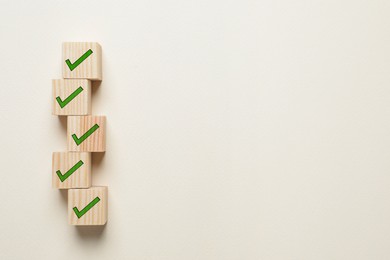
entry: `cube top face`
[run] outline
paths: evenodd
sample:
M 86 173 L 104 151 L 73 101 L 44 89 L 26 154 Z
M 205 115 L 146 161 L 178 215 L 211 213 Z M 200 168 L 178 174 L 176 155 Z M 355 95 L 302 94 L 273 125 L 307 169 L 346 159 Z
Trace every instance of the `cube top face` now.
M 69 224 L 74 225 L 104 225 L 107 221 L 107 209 L 108 189 L 105 185 L 100 187 L 92 187 L 88 189 L 68 189 L 68 216 Z
M 67 141 L 68 151 L 99 152 L 104 152 L 106 149 L 106 116 L 69 116 L 67 126 Z
M 89 188 L 91 185 L 91 153 L 85 152 L 54 152 L 52 160 L 52 187 L 58 189 L 81 188 Z
M 101 47 L 98 43 L 94 42 L 64 42 L 62 46 L 63 58 L 62 62 L 63 64 L 63 78 L 72 78 L 96 80 L 102 81 L 102 52 Z
M 53 94 L 52 99 L 52 111 L 53 115 L 87 115 L 91 114 L 91 81 L 84 79 L 56 79 L 52 81 L 52 90 Z

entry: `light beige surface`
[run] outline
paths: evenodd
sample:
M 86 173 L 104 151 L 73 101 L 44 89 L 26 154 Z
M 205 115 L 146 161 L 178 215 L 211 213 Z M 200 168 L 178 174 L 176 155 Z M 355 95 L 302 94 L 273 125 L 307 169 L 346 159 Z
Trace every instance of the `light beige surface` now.
M 63 70 L 62 74 L 63 78 L 71 78 L 97 80 L 102 80 L 102 50 L 100 44 L 95 42 L 64 42 L 62 46 L 62 64 Z M 80 58 L 83 54 L 85 54 L 88 50 L 92 50 L 93 53 L 87 57 L 84 61 L 73 70 L 70 70 L 68 66 L 65 61 L 69 59 L 72 64 Z
M 107 204 L 108 196 L 108 187 L 92 187 L 87 189 L 68 189 L 68 220 L 70 225 L 87 225 L 91 226 L 98 225 L 102 225 L 106 224 L 107 220 L 107 216 L 108 202 Z M 88 204 L 97 197 L 101 200 L 96 204 L 82 216 L 79 219 L 73 210 L 74 206 L 80 211 L 85 208 Z
M 91 159 L 91 153 L 85 152 L 54 152 L 52 158 L 52 187 L 60 189 L 77 188 L 89 188 L 91 185 L 91 168 L 92 164 Z M 84 162 L 75 172 L 62 182 L 61 181 L 56 173 L 59 169 L 62 175 L 67 174 L 65 173 L 80 161 Z
M 111 260 L 384 260 L 390 260 L 390 16 L 390 2 L 381 0 L 295 0 L 217 1 L 213 0 L 125 1 L 24 1 L 3 1 L 0 10 L 0 34 L 2 38 L 0 52 L 0 164 L 2 168 L 0 175 L 0 259 Z M 103 48 L 104 78 L 100 86 L 93 83 L 93 114 L 107 116 L 107 153 L 92 153 L 93 185 L 109 185 L 109 220 L 103 229 L 67 225 L 67 195 L 51 188 L 51 152 L 66 150 L 66 122 L 51 114 L 51 79 L 61 77 L 61 45 L 62 41 L 97 41 Z
M 98 152 L 104 152 L 106 148 L 106 116 L 69 116 L 67 119 L 67 143 L 68 151 L 75 151 Z M 92 128 L 96 124 L 100 127 L 91 134 L 81 143 L 78 146 L 72 137 L 73 133 L 80 139 L 84 134 Z
M 89 80 L 77 79 L 52 79 L 52 90 L 53 94 L 52 101 L 53 106 L 52 109 L 53 115 L 87 115 L 91 114 L 92 105 L 91 94 L 91 83 Z M 62 109 L 56 99 L 59 96 L 63 102 L 80 87 L 84 88 L 80 93 L 65 106 Z

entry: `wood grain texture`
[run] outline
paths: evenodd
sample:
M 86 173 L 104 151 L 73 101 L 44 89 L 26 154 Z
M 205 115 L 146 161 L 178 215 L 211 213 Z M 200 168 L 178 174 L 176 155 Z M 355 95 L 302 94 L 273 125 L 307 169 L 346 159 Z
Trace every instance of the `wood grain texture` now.
M 68 218 L 69 224 L 74 225 L 103 225 L 107 222 L 108 196 L 108 188 L 105 186 L 99 186 L 86 189 L 68 189 Z M 73 207 L 77 207 L 79 211 L 84 208 L 92 201 L 98 196 L 101 200 L 96 204 L 82 216 L 79 219 L 73 210 Z
M 58 189 L 81 188 L 89 188 L 91 185 L 91 153 L 85 152 L 54 152 L 52 158 L 52 187 Z M 62 182 L 61 181 L 56 173 L 59 169 L 63 175 L 76 164 L 82 159 L 83 165 L 78 168 L 75 172 Z
M 63 63 L 63 78 L 72 78 L 96 80 L 102 80 L 102 51 L 101 47 L 98 43 L 94 42 L 64 42 L 62 46 L 63 56 L 62 65 Z M 69 68 L 65 61 L 68 59 L 73 63 L 81 57 L 85 53 L 90 49 L 94 52 L 88 57 L 79 65 L 72 71 Z
M 52 115 L 90 115 L 92 106 L 91 103 L 91 81 L 84 79 L 53 79 L 52 82 L 52 91 L 53 95 L 52 100 Z M 62 109 L 56 99 L 58 96 L 63 101 L 78 89 L 80 87 L 84 88 L 82 92 L 81 92 L 64 107 Z
M 69 116 L 67 123 L 67 141 L 68 151 L 100 152 L 104 152 L 106 149 L 106 116 Z M 72 137 L 74 133 L 78 138 L 85 134 L 88 130 L 92 128 L 95 124 L 99 124 L 99 128 L 94 132 L 84 141 L 80 144 L 78 146 Z

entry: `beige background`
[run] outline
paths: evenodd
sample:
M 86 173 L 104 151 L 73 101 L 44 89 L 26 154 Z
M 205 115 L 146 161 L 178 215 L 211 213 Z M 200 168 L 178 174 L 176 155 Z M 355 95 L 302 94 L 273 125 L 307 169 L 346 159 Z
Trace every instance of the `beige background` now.
M 275 1 L 181 1 L 58 1 L 1 1 L 0 14 L 0 131 L 1 163 L 0 186 L 0 259 L 158 259 L 177 260 L 201 259 L 328 260 L 362 259 L 389 260 L 390 254 L 390 2 L 385 0 Z M 103 48 L 104 81 L 93 91 L 93 113 L 107 115 L 107 153 L 103 156 L 94 156 L 93 184 L 109 186 L 109 222 L 105 229 L 78 229 L 67 224 L 66 196 L 51 188 L 51 152 L 66 149 L 65 126 L 57 117 L 51 115 L 51 79 L 61 77 L 61 45 L 62 41 L 99 41 Z

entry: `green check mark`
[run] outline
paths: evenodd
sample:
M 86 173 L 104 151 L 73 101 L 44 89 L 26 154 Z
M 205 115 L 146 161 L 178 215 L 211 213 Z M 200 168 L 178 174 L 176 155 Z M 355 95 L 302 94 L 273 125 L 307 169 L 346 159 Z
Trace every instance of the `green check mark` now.
M 83 88 L 81 86 L 77 89 L 63 101 L 62 100 L 59 96 L 57 97 L 56 98 L 57 101 L 60 107 L 63 108 L 70 102 L 78 95 L 83 91 Z
M 93 200 L 85 207 L 80 211 L 79 211 L 77 207 L 73 207 L 73 210 L 77 217 L 80 218 L 85 214 L 95 205 L 101 200 L 99 199 L 101 198 L 97 197 Z
M 65 61 L 70 70 L 72 71 L 78 66 L 87 58 L 94 52 L 90 49 L 86 52 L 78 59 L 73 63 L 72 64 L 68 58 L 66 61 Z
M 72 134 L 72 137 L 75 142 L 77 145 L 77 146 L 79 145 L 91 135 L 100 127 L 98 126 L 100 125 L 96 124 L 95 125 L 91 127 L 88 131 L 79 138 L 75 135 L 77 134 Z
M 64 174 L 62 174 L 60 170 L 57 170 L 56 173 L 61 181 L 62 182 L 63 182 L 69 177 L 84 164 L 82 160 L 81 160 L 78 162 Z

